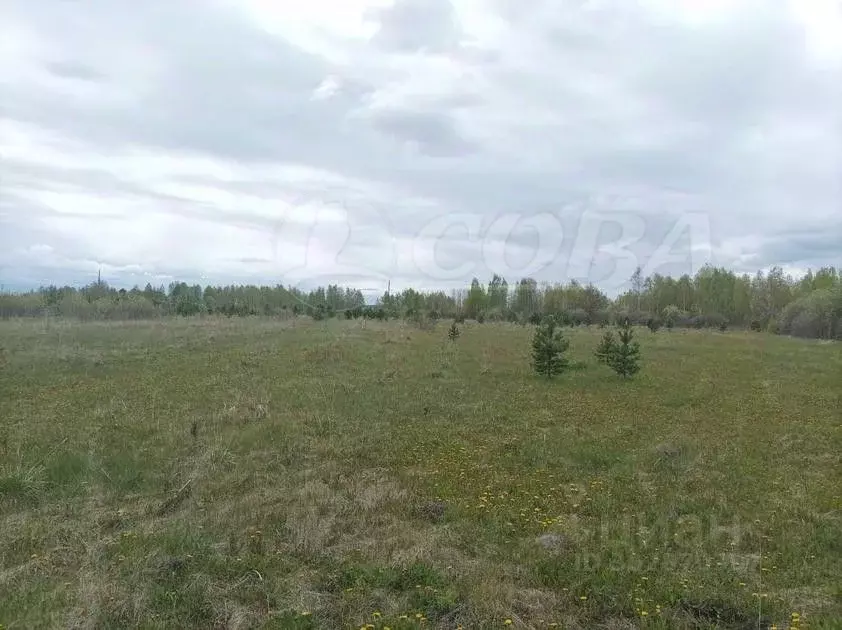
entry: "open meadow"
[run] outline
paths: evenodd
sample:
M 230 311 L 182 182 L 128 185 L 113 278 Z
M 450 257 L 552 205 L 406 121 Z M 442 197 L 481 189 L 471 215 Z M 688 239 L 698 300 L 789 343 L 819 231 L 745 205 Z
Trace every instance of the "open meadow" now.
M 565 329 L 577 368 L 550 381 L 534 375 L 529 362 L 533 326 L 465 323 L 457 340 L 447 340 L 447 321 L 428 331 L 407 322 L 212 317 L 127 323 L 78 323 L 57 319 L 0 321 L 0 624 L 6 630 L 41 628 L 392 628 L 647 628 L 842 628 L 842 344 L 735 331 L 636 330 L 642 353 L 641 373 L 625 381 L 593 359 L 602 332 L 597 327 Z

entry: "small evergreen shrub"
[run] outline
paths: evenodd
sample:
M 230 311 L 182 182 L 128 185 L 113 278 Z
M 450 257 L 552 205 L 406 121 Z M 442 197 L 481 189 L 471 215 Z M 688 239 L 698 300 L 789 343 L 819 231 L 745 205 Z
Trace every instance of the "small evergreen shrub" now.
M 569 341 L 562 335 L 562 330 L 556 323 L 554 319 L 549 318 L 537 328 L 532 342 L 532 364 L 535 371 L 548 379 L 569 369 L 570 365 L 564 354 L 569 348 Z
M 600 343 L 597 347 L 595 353 L 598 363 L 608 365 L 609 360 L 616 348 L 616 340 L 612 331 L 606 331 L 604 334 Z
M 461 333 L 455 321 L 454 321 L 448 330 L 448 337 L 450 341 L 455 342 L 459 337 Z
M 620 327 L 618 334 L 618 340 L 608 357 L 607 364 L 618 374 L 624 378 L 628 378 L 639 371 L 640 352 L 639 343 L 634 340 L 634 333 L 630 323 L 627 319 Z

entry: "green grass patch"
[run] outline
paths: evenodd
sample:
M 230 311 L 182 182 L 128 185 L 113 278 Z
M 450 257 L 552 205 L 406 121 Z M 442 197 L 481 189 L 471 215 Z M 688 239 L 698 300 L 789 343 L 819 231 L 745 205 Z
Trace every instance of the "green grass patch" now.
M 0 380 L 0 625 L 12 628 L 402 628 L 691 628 L 810 628 L 837 628 L 842 615 L 842 496 L 841 435 L 842 346 L 741 332 L 640 332 L 642 371 L 626 381 L 592 359 L 602 331 L 566 328 L 576 369 L 549 380 L 535 376 L 529 363 L 531 326 L 464 323 L 458 341 L 448 341 L 446 322 L 426 331 L 406 323 L 210 318 L 119 324 L 25 321 L 0 322 L 0 343 L 7 357 Z

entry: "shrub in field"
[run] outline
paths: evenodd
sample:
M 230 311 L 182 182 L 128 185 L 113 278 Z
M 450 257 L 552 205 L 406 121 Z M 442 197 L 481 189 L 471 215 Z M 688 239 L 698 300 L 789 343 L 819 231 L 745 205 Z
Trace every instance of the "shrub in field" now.
M 611 316 L 610 312 L 607 310 L 600 310 L 595 313 L 593 319 L 593 323 L 597 324 L 601 328 L 605 328 L 608 324 L 610 322 Z
M 776 320 L 778 331 L 782 334 L 788 334 L 798 337 L 829 339 L 835 339 L 840 337 L 842 333 L 842 287 L 834 290 L 828 289 L 820 289 L 787 305 Z
M 448 330 L 448 337 L 450 341 L 455 341 L 459 338 L 460 334 L 460 330 L 454 321 Z
M 478 313 L 476 317 L 476 320 L 478 324 L 483 324 L 485 321 L 485 315 L 482 313 Z
M 671 330 L 676 324 L 683 314 L 680 308 L 674 305 L 669 305 L 664 308 L 662 315 L 664 323 L 667 328 Z
M 562 331 L 553 318 L 547 318 L 536 330 L 532 343 L 532 365 L 536 372 L 548 378 L 561 373 L 569 368 L 569 360 L 563 355 L 569 349 L 569 341 L 563 336 Z
M 706 322 L 707 327 L 720 329 L 724 324 L 727 329 L 727 319 L 723 315 L 716 313 L 706 316 Z
M 532 313 L 529 317 L 528 319 L 529 323 L 536 326 L 541 324 L 543 318 L 541 314 L 539 313 Z
M 613 332 L 607 330 L 604 334 L 600 343 L 595 350 L 595 355 L 599 363 L 607 365 L 610 357 L 611 357 L 616 347 L 616 340 Z
M 626 321 L 628 320 L 631 325 L 646 325 L 652 315 L 648 313 L 640 311 L 636 311 L 620 310 L 614 314 L 614 318 L 613 320 L 615 325 L 620 326 Z
M 656 333 L 662 326 L 662 322 L 660 318 L 654 317 L 650 317 L 647 322 L 647 326 L 652 333 Z
M 719 325 L 719 328 L 720 332 L 726 332 L 728 327 L 727 321 L 723 320 Z
M 46 308 L 50 306 L 45 300 L 43 295 L 33 293 L 18 295 L 4 294 L 0 289 L 0 319 L 16 317 L 33 317 L 42 316 Z
M 582 309 L 573 309 L 568 313 L 569 321 L 571 326 L 576 326 L 585 325 L 589 323 L 589 318 L 587 312 Z
M 485 313 L 486 321 L 491 322 L 501 322 L 505 321 L 505 315 L 501 308 L 489 308 Z
M 421 330 L 429 331 L 435 329 L 437 320 L 431 319 L 424 313 L 415 310 L 409 319 L 414 324 Z
M 719 328 L 723 322 L 727 323 L 726 319 L 723 315 L 716 313 L 709 313 L 707 314 L 697 314 L 687 318 L 680 318 L 678 321 L 678 325 L 690 327 L 697 329 L 710 328 Z
M 615 372 L 625 378 L 632 376 L 639 371 L 640 350 L 638 342 L 634 340 L 634 333 L 630 322 L 627 319 L 620 327 L 618 334 L 618 340 L 608 354 L 606 362 Z
M 782 326 L 780 330 L 796 337 L 824 338 L 824 325 L 811 313 L 807 311 L 802 311 L 795 316 L 786 331 Z
M 555 318 L 556 323 L 561 326 L 572 326 L 572 321 L 571 312 L 564 310 L 559 311 L 550 315 Z

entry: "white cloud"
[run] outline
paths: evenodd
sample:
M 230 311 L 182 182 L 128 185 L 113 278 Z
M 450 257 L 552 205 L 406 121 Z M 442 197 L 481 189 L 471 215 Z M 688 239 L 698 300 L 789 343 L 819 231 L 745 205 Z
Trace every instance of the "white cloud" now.
M 83 13 L 71 5 L 46 6 L 14 0 L 0 6 L 4 37 L 0 43 L 0 155 L 0 266 L 21 283 L 71 275 L 80 283 L 98 264 L 109 265 L 117 282 L 131 282 L 144 274 L 302 282 L 335 273 L 361 282 L 435 284 L 433 265 L 467 269 L 463 282 L 490 272 L 482 251 L 502 252 L 528 262 L 535 246 L 525 234 L 498 235 L 494 221 L 510 212 L 556 214 L 566 235 L 558 254 L 536 277 L 559 280 L 572 271 L 605 286 L 635 261 L 645 266 L 684 212 L 707 216 L 714 262 L 747 269 L 778 263 L 798 268 L 842 262 L 838 245 L 842 238 L 842 61 L 840 8 L 831 0 L 796 2 L 664 0 L 519 3 L 512 0 L 374 0 L 287 2 L 260 0 L 156 0 L 132 7 L 119 0 L 93 0 Z M 618 226 L 597 224 L 597 243 L 588 249 L 578 235 L 599 213 L 622 212 L 643 221 L 642 237 L 609 261 Z M 437 216 L 474 216 L 478 233 L 419 248 L 416 238 Z M 684 260 L 660 272 L 690 272 L 701 245 L 684 244 Z

